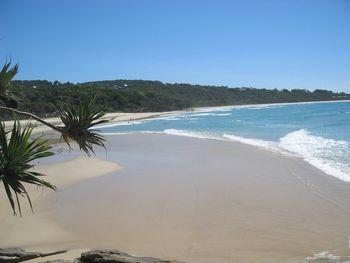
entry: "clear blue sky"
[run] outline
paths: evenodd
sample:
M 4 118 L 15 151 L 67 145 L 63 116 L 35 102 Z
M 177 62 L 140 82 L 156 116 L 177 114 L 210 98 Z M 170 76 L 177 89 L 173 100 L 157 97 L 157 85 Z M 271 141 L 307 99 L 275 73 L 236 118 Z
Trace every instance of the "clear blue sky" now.
M 165 82 L 180 82 L 234 86 L 251 86 L 261 88 L 305 88 L 309 89 L 322 88 L 350 92 L 350 0 L 226 0 L 96 0 L 0 0 L 0 63 L 10 58 L 21 66 L 17 79 L 42 79 L 77 82 L 92 80 L 119 79 L 138 79 L 159 80 Z

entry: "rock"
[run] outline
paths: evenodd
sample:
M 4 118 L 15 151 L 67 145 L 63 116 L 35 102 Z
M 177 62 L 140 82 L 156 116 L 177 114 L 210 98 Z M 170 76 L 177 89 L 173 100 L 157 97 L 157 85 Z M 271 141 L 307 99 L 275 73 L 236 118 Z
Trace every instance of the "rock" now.
M 182 263 L 178 261 L 166 260 L 162 260 L 157 258 L 147 257 L 138 257 L 130 255 L 126 253 L 115 250 L 92 250 L 81 254 L 81 257 L 77 259 L 67 260 L 61 260 L 61 259 L 45 261 L 37 261 L 43 263 Z M 40 258 L 46 256 L 58 254 L 68 252 L 64 250 L 48 253 L 28 252 L 20 248 L 8 248 L 6 249 L 0 249 L 0 263 L 16 263 L 21 262 L 25 260 L 36 258 Z
M 4 256 L 0 256 L 0 262 L 3 263 L 1 262 L 11 263 L 15 263 L 19 262 L 19 258 L 18 257 Z
M 180 263 L 182 262 L 167 260 L 163 260 L 155 258 L 147 257 L 138 257 L 132 256 L 126 253 L 118 251 L 119 250 L 92 250 L 81 254 L 80 262 L 83 263 Z
M 40 262 L 41 263 L 73 263 L 78 261 L 72 261 L 59 259 L 57 260 L 52 260 Z
M 34 252 L 28 252 L 22 249 L 23 248 L 14 247 L 10 247 L 12 248 L 1 249 L 0 247 L 0 262 L 12 262 L 10 263 L 20 262 L 26 260 L 33 259 L 39 257 L 40 257 L 40 253 Z
M 23 249 L 19 247 L 8 247 L 10 248 L 6 248 L 4 249 L 0 248 L 0 255 L 10 255 L 8 254 L 15 255 L 20 255 L 24 253 L 25 253 L 27 252 Z
M 9 247 L 11 248 L 6 248 L 4 249 L 0 248 L 0 263 L 15 263 L 20 262 L 31 259 L 48 256 L 67 252 L 66 250 L 54 251 L 55 252 L 46 253 L 32 252 L 28 252 L 21 248 L 17 247 Z

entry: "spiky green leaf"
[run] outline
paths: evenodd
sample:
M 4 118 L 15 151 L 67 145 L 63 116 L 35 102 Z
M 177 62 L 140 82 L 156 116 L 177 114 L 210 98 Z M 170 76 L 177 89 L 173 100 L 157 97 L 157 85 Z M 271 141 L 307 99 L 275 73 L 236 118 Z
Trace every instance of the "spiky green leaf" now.
M 32 203 L 23 183 L 33 184 L 38 186 L 45 187 L 56 190 L 55 186 L 39 178 L 44 175 L 32 170 L 34 160 L 50 156 L 54 154 L 45 140 L 37 138 L 32 140 L 31 137 L 32 129 L 28 127 L 22 128 L 19 122 L 15 121 L 12 129 L 10 133 L 6 132 L 4 123 L 0 123 L 0 180 L 3 182 L 5 190 L 13 211 L 16 215 L 16 203 L 18 210 L 21 216 L 21 209 L 19 197 L 26 197 L 32 210 Z M 16 202 L 14 199 L 14 194 L 16 198 Z

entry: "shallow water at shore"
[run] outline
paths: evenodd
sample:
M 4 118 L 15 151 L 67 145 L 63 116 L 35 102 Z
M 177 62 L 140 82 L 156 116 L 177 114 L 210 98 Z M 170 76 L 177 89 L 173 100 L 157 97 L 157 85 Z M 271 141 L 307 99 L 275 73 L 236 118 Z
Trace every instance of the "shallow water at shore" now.
M 276 151 L 302 158 L 319 169 L 346 182 L 350 182 L 350 101 L 337 102 L 301 103 L 291 104 L 273 104 L 216 108 L 212 109 L 208 108 L 194 112 L 178 113 L 172 116 L 140 121 L 114 124 L 102 128 L 101 133 L 163 133 L 184 136 L 236 141 L 264 148 L 271 151 Z

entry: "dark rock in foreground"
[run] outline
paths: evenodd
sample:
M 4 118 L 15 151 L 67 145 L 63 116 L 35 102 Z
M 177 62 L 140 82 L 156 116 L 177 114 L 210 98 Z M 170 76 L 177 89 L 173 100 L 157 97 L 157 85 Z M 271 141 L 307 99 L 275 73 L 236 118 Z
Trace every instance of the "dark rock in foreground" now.
M 29 252 L 28 252 L 21 248 L 17 247 L 11 247 L 13 248 L 8 248 L 4 249 L 0 248 L 0 263 L 15 263 L 20 262 L 31 259 L 43 257 L 58 254 L 68 252 L 65 250 L 57 251 L 50 253 Z
M 182 263 L 178 261 L 166 260 L 162 260 L 157 258 L 147 257 L 140 257 L 132 256 L 126 253 L 115 250 L 92 250 L 81 254 L 80 258 L 68 260 L 60 260 L 60 259 L 48 261 L 40 261 L 43 263 Z M 11 248 L 1 249 L 0 247 L 0 263 L 16 263 L 31 259 L 38 258 L 68 252 L 66 251 L 57 251 L 50 253 L 28 252 L 20 248 Z
M 177 261 L 166 260 L 162 260 L 157 258 L 145 257 L 138 257 L 132 256 L 126 253 L 115 250 L 93 250 L 81 254 L 81 259 L 77 262 L 86 263 L 181 263 Z
M 68 260 L 56 259 L 58 260 L 53 260 L 41 262 L 42 263 L 79 263 L 79 262 L 78 260 L 74 260 L 72 261 Z

